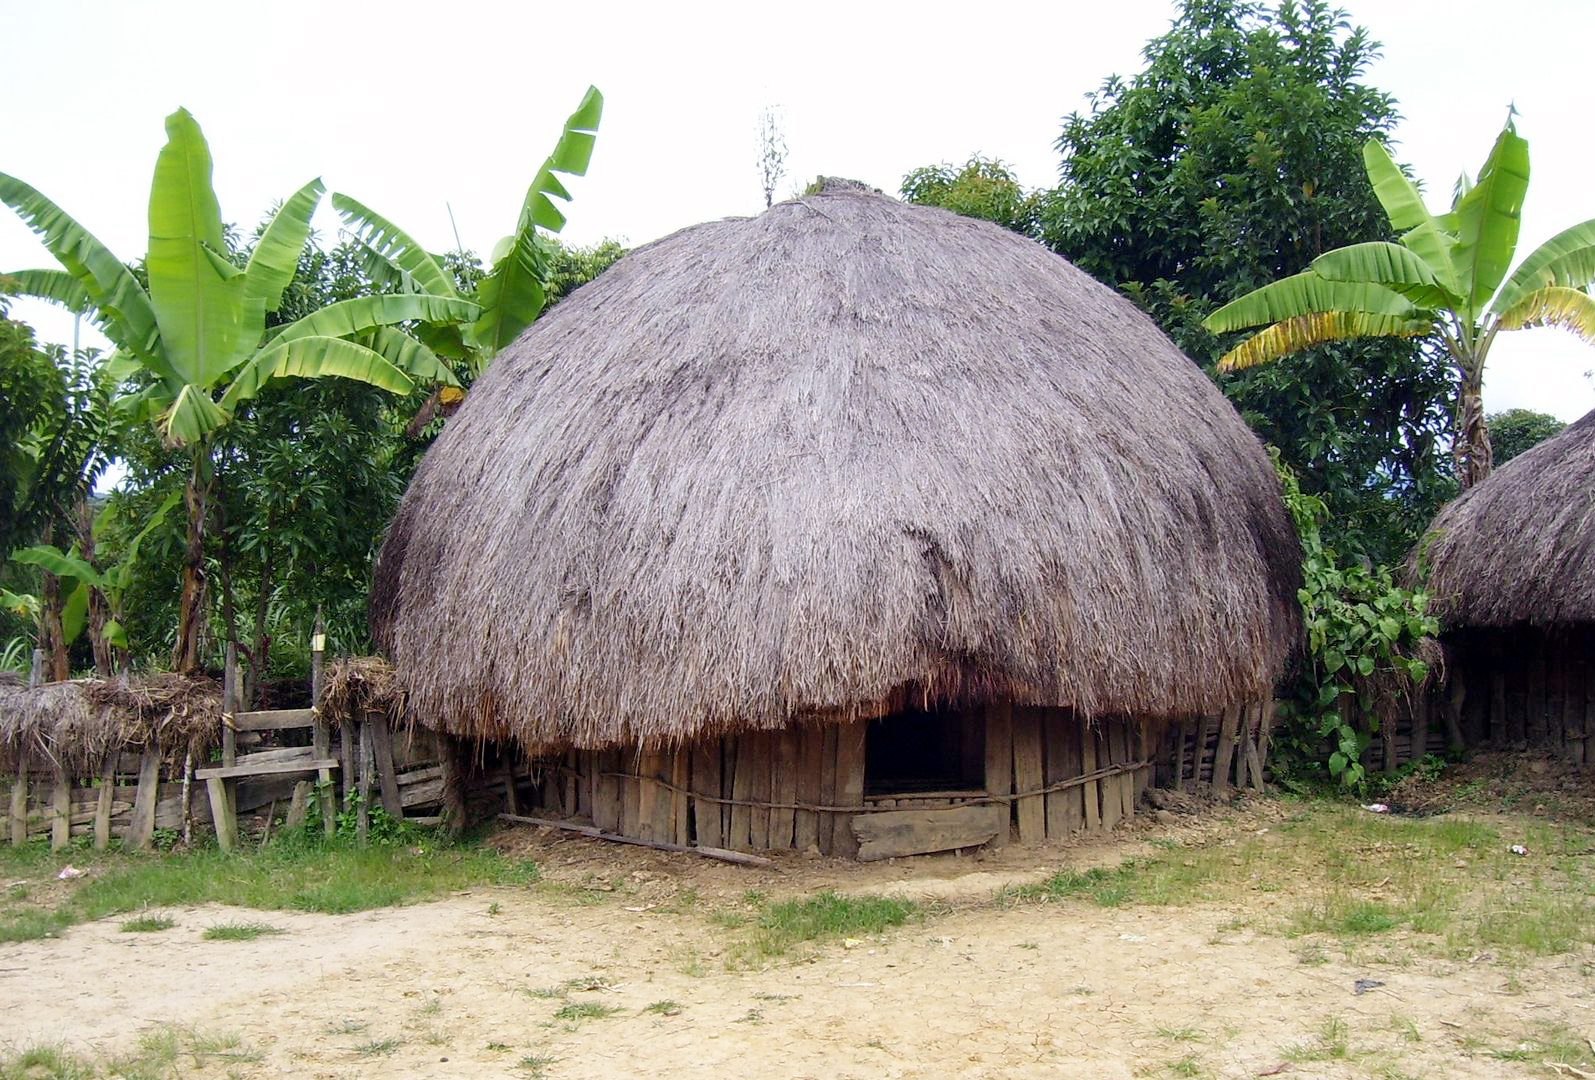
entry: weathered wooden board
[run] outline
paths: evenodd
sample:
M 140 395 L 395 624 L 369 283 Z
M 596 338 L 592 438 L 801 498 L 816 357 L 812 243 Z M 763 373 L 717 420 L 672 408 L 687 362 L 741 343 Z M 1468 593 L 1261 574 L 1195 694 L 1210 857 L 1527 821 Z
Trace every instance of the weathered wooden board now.
M 124 835 L 124 845 L 134 850 L 149 847 L 155 826 L 156 805 L 159 800 L 159 780 L 160 758 L 156 751 L 147 749 L 141 754 L 138 783 L 131 820 Z
M 800 752 L 800 733 L 795 730 L 787 730 L 775 735 L 775 769 L 772 781 L 772 803 L 790 805 L 797 799 L 797 780 Z M 794 847 L 795 811 L 789 808 L 771 808 L 769 829 L 769 848 L 782 850 Z
M 1215 751 L 1212 778 L 1212 783 L 1215 789 L 1224 790 L 1231 786 L 1231 774 L 1236 746 L 1237 729 L 1241 718 L 1241 706 L 1231 706 L 1223 711 L 1220 722 L 1217 745 Z
M 1008 703 L 994 703 L 986 707 L 985 774 L 986 792 L 991 795 L 1004 796 L 1013 793 L 1013 758 L 1012 709 Z M 1003 846 L 1009 840 L 1009 828 L 1004 824 L 993 841 L 994 846 Z M 1008 807 L 1007 802 L 994 805 Z
M 245 777 L 290 774 L 336 768 L 341 764 L 337 758 L 319 759 L 305 758 L 240 764 L 232 766 L 209 767 L 195 770 L 194 777 L 199 780 L 226 779 Z
M 691 828 L 688 791 L 690 787 L 691 750 L 682 746 L 677 746 L 670 753 L 670 779 L 673 789 L 670 794 L 673 838 L 673 843 L 684 846 L 691 844 Z
M 312 728 L 315 722 L 315 712 L 311 709 L 292 709 L 288 710 L 278 710 L 243 712 L 234 714 L 234 729 L 239 732 Z
M 1075 729 L 1078 725 L 1070 711 L 1054 708 L 1043 710 L 1043 721 L 1045 766 L 1044 779 L 1049 786 L 1079 774 Z M 1066 839 L 1081 823 L 1080 794 L 1077 788 L 1065 788 L 1045 795 L 1046 831 L 1048 838 L 1056 840 Z
M 837 724 L 825 724 L 821 730 L 821 793 L 820 804 L 828 806 L 836 805 L 836 772 Z M 829 855 L 835 852 L 838 815 L 833 812 L 825 812 L 820 815 L 819 822 L 820 835 L 819 844 L 822 853 Z
M 691 752 L 691 787 L 695 794 L 707 798 L 694 798 L 692 806 L 696 843 L 703 846 L 718 848 L 724 846 L 723 816 L 721 802 L 722 794 L 721 739 L 716 738 L 703 740 L 695 744 Z
M 821 805 L 822 760 L 824 745 L 824 730 L 817 725 L 799 728 L 799 760 L 797 780 L 797 802 L 808 805 Z M 794 848 L 802 852 L 818 845 L 820 824 L 820 815 L 813 811 L 799 810 L 794 814 Z
M 402 804 L 393 757 L 392 736 L 387 717 L 380 713 L 367 713 L 367 723 L 371 731 L 372 747 L 383 807 L 388 814 L 395 818 L 402 817 Z M 513 774 L 509 780 L 513 797 Z
M 836 789 L 837 806 L 862 806 L 865 775 L 867 721 L 858 720 L 840 726 L 837 733 Z M 858 842 L 850 826 L 853 815 L 840 814 L 835 837 L 835 854 L 841 857 L 852 857 L 857 853 Z
M 986 844 L 1007 828 L 1007 805 L 993 805 L 978 805 L 926 810 L 900 810 L 856 815 L 851 819 L 850 830 L 858 846 L 857 857 L 862 861 L 872 861 L 901 856 L 938 852 Z
M 1085 828 L 1089 831 L 1096 831 L 1102 826 L 1101 791 L 1098 781 L 1092 779 L 1081 786 L 1085 816 Z M 1084 724 L 1080 726 L 1081 776 L 1097 771 L 1099 765 L 1097 749 L 1098 742 L 1095 726 L 1091 724 Z
M 1023 707 L 1012 710 L 1013 725 L 1012 730 L 1014 762 L 1014 792 L 1035 792 L 1043 787 L 1042 733 L 1040 712 L 1036 709 Z M 1016 805 L 1019 841 L 1028 845 L 1043 842 L 1046 832 L 1045 801 L 1042 795 L 1028 795 L 1018 799 Z

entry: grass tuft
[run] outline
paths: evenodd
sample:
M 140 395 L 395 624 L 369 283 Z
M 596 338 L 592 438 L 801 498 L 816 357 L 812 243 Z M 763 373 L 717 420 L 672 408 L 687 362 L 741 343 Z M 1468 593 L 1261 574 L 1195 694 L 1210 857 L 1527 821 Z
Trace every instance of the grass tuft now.
M 145 914 L 123 921 L 120 927 L 120 931 L 133 933 L 142 932 L 158 932 L 173 928 L 177 925 L 172 917 L 162 914 Z
M 245 941 L 254 940 L 262 936 L 285 933 L 282 929 L 260 922 L 233 922 L 213 925 L 205 930 L 202 935 L 203 940 L 220 941 Z

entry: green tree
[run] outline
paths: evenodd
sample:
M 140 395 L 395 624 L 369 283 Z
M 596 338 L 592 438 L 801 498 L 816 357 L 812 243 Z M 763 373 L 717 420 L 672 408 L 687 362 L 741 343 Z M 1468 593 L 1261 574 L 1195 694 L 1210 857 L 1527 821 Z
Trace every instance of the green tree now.
M 1359 167 L 1362 143 L 1391 129 L 1398 118 L 1392 98 L 1362 80 L 1378 49 L 1367 33 L 1319 2 L 1261 5 L 1235 0 L 1186 0 L 1169 31 L 1146 45 L 1144 69 L 1131 78 L 1109 77 L 1093 97 L 1089 111 L 1068 116 L 1057 144 L 1063 155 L 1060 185 L 1042 201 L 1044 241 L 1076 265 L 1129 295 L 1196 361 L 1209 368 L 1221 353 L 1219 340 L 1200 325 L 1209 312 L 1236 295 L 1288 272 L 1332 246 L 1392 237 Z M 1396 559 L 1451 491 L 1442 449 L 1451 389 L 1442 357 L 1403 341 L 1320 347 L 1294 358 L 1287 365 L 1219 378 L 1222 388 L 1264 440 L 1279 447 L 1307 490 L 1325 499 L 1338 549 Z
M 1495 463 L 1502 464 L 1565 429 L 1566 425 L 1554 416 L 1523 408 L 1514 408 L 1487 416 L 1486 423 Z
M 443 354 L 467 359 L 472 377 L 484 370 L 500 350 L 512 342 L 543 311 L 549 300 L 550 246 L 539 230 L 558 234 L 567 219 L 553 199 L 568 201 L 572 198 L 557 174 L 582 176 L 590 165 L 604 100 L 596 87 L 589 87 L 576 111 L 568 117 L 558 143 L 534 177 L 525 195 L 514 232 L 500 241 L 493 252 L 489 268 L 476 285 L 474 298 L 479 312 L 470 319 L 445 321 L 425 337 Z M 401 228 L 349 196 L 335 193 L 331 199 L 366 257 L 364 269 L 378 285 L 396 287 L 403 294 L 458 299 L 464 295 L 449 259 L 429 253 Z
M 991 221 L 1020 234 L 1034 237 L 1038 235 L 1041 201 L 1038 195 L 1023 188 L 1008 166 L 1000 161 L 974 155 L 962 166 L 945 163 L 915 169 L 904 177 L 899 191 L 903 199 L 914 204 L 938 206 L 963 215 Z
M 1367 175 L 1400 242 L 1376 241 L 1339 248 L 1316 257 L 1305 271 L 1258 288 L 1211 314 L 1204 325 L 1215 332 L 1267 326 L 1225 354 L 1219 366 L 1238 371 L 1324 342 L 1366 337 L 1434 337 L 1440 342 L 1456 373 L 1458 392 L 1452 435 L 1457 477 L 1464 490 L 1488 476 L 1493 461 L 1482 404 L 1482 383 L 1487 356 L 1498 333 L 1538 326 L 1560 326 L 1595 344 L 1595 301 L 1584 291 L 1595 279 L 1595 219 L 1560 232 L 1512 268 L 1530 171 L 1528 143 L 1515 132 L 1510 116 L 1475 181 L 1464 174 L 1458 182 L 1448 213 L 1431 215 L 1417 190 L 1378 140 L 1370 140 L 1362 150 Z
M 303 186 L 272 218 L 243 268 L 230 260 L 211 177 L 211 154 L 197 123 L 181 108 L 166 120 L 168 139 L 157 160 L 149 203 L 150 239 L 143 265 L 147 287 L 86 230 L 42 194 L 20 180 L 0 173 L 0 196 L 39 236 L 63 269 L 11 273 L 19 292 L 52 300 L 93 318 L 117 348 L 111 364 L 118 377 L 138 386 L 121 400 L 129 413 L 153 421 L 165 443 L 186 453 L 186 540 L 173 668 L 189 672 L 201 666 L 201 633 L 206 611 L 205 538 L 215 438 L 272 379 L 339 375 L 403 393 L 412 389 L 412 378 L 450 382 L 454 375 L 429 348 L 393 327 L 409 320 L 445 321 L 475 318 L 477 307 L 458 298 L 417 295 L 366 297 L 329 306 L 267 334 L 266 315 L 279 307 L 309 233 L 309 221 L 324 189 L 318 179 Z

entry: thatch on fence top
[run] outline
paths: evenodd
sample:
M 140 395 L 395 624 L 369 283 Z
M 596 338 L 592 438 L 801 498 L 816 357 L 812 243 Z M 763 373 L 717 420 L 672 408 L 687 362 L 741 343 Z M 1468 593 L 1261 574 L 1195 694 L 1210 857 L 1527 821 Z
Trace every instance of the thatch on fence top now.
M 222 717 L 220 685 L 208 678 L 161 674 L 143 680 L 124 676 L 109 680 L 88 679 L 44 684 L 30 689 L 18 681 L 0 681 L 0 768 L 13 771 L 23 760 L 31 767 L 62 765 L 77 775 L 93 775 L 111 750 L 137 752 L 153 745 L 169 763 L 179 763 L 190 749 L 198 762 L 218 738 Z
M 1516 457 L 1443 509 L 1431 526 L 1424 551 L 1430 566 L 1427 588 L 1435 598 L 1435 609 L 1447 629 L 1467 627 L 1505 627 L 1522 622 L 1548 628 L 1595 622 L 1595 411 L 1591 411 L 1564 431 Z
M 395 720 L 404 720 L 405 690 L 398 673 L 385 658 L 374 656 L 337 657 L 327 668 L 320 707 L 329 715 L 352 718 L 365 709 L 380 712 Z
M 701 224 L 634 251 L 548 313 L 494 362 L 422 462 L 389 529 L 373 577 L 372 630 L 407 682 L 411 718 L 459 735 L 519 738 L 535 748 L 655 743 L 747 729 L 776 729 L 804 716 L 850 717 L 906 699 L 1070 705 L 1084 715 L 1202 713 L 1269 692 L 1296 639 L 1299 548 L 1264 451 L 1219 390 L 1129 302 L 1035 243 L 988 223 L 835 186 L 751 217 Z

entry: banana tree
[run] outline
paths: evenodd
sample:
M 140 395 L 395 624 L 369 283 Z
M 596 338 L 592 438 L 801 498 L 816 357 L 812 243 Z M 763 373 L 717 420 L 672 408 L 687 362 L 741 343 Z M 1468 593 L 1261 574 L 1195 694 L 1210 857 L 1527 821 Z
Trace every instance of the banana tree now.
M 92 318 L 117 348 L 109 362 L 134 387 L 118 401 L 129 413 L 152 420 L 166 444 L 187 454 L 188 478 L 184 494 L 187 528 L 178 631 L 171 665 L 180 672 L 198 669 L 205 607 L 205 527 L 213 470 L 213 438 L 268 382 L 279 378 L 336 376 L 366 382 L 397 394 L 407 394 L 418 381 L 454 384 L 453 373 L 434 351 L 395 327 L 402 323 L 474 320 L 479 307 L 456 296 L 420 294 L 368 297 L 336 303 L 268 333 L 265 317 L 277 309 L 310 233 L 310 219 L 325 189 L 319 179 L 302 186 L 272 217 L 242 268 L 229 258 L 211 177 L 212 160 L 200 127 L 182 108 L 166 119 L 167 142 L 158 156 L 149 199 L 148 286 L 64 211 L 26 183 L 0 172 L 0 197 L 36 232 L 62 269 L 26 270 L 8 275 L 18 292 L 53 301 Z
M 526 193 L 514 233 L 501 239 L 492 253 L 491 268 L 478 287 L 474 298 L 481 311 L 472 319 L 434 330 L 429 340 L 441 350 L 467 361 L 472 377 L 480 374 L 498 353 L 535 320 L 546 304 L 550 267 L 548 250 L 537 230 L 560 233 L 567 218 L 553 199 L 568 201 L 573 197 L 556 174 L 584 176 L 589 166 L 603 109 L 602 94 L 590 86 L 576 111 L 567 118 L 560 139 L 535 176 Z M 407 292 L 458 300 L 460 293 L 440 258 L 426 251 L 404 230 L 353 198 L 336 192 L 330 199 L 366 256 L 366 272 L 376 281 L 391 284 Z
M 57 577 L 68 590 L 61 614 L 63 643 L 70 646 L 86 628 L 92 633 L 97 672 L 103 677 L 111 675 L 110 649 L 121 650 L 124 658 L 129 647 L 123 598 L 132 583 L 140 546 L 182 498 L 179 492 L 169 495 L 127 542 L 114 563 L 102 569 L 75 545 L 65 552 L 49 543 L 30 546 L 11 553 L 12 562 L 36 567 Z M 116 502 L 111 502 L 93 519 L 92 538 L 98 542 L 117 518 Z M 107 615 L 99 625 L 89 616 L 97 602 L 104 603 Z
M 1363 147 L 1366 172 L 1400 242 L 1370 242 L 1339 248 L 1317 257 L 1306 271 L 1262 287 L 1213 312 L 1203 323 L 1212 333 L 1267 326 L 1226 353 L 1218 362 L 1220 371 L 1239 370 L 1297 352 L 1320 343 L 1372 336 L 1435 337 L 1445 350 L 1457 374 L 1459 392 L 1453 446 L 1458 482 L 1466 490 L 1489 474 L 1492 454 L 1482 406 L 1482 379 L 1487 356 L 1499 332 L 1558 325 L 1595 345 L 1595 302 L 1586 290 L 1595 278 L 1595 219 L 1576 225 L 1551 238 L 1512 269 L 1529 175 L 1529 149 L 1509 119 L 1474 182 L 1464 174 L 1457 185 L 1449 213 L 1430 215 L 1418 191 L 1377 140 Z

